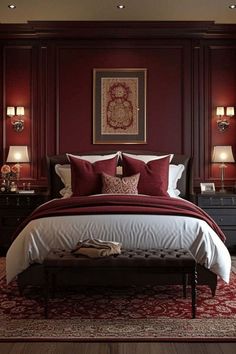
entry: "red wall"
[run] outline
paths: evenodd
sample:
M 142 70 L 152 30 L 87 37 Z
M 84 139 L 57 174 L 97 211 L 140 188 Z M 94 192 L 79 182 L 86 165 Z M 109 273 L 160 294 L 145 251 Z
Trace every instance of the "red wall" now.
M 147 143 L 145 149 L 153 150 L 160 149 L 161 151 L 172 150 L 180 152 L 182 148 L 182 116 L 184 93 L 184 88 L 181 87 L 182 77 L 182 48 L 174 48 L 146 49 L 118 49 L 114 50 L 110 49 L 99 49 L 61 48 L 58 53 L 58 106 L 59 128 L 59 151 L 63 152 L 81 150 L 95 150 L 99 147 L 92 144 L 93 104 L 93 68 L 147 68 Z M 123 149 L 121 145 L 111 146 L 115 149 Z M 100 145 L 100 148 L 107 149 L 111 147 Z M 140 146 L 135 145 L 135 148 L 140 148 Z
M 228 129 L 223 133 L 216 129 L 216 123 L 217 119 L 215 109 L 216 106 L 236 106 L 236 72 L 235 68 L 236 58 L 236 51 L 235 47 L 225 46 L 223 47 L 215 45 L 210 47 L 211 59 L 211 98 L 212 115 L 213 117 L 211 127 L 211 146 L 218 145 L 232 145 L 235 159 L 236 159 L 236 117 L 229 118 L 230 125 Z M 235 164 L 228 164 L 225 174 L 226 178 L 231 179 L 233 184 L 236 179 L 236 173 Z M 210 172 L 213 179 L 219 176 L 219 167 L 214 163 Z
M 4 48 L 4 78 L 5 106 L 21 106 L 25 107 L 24 126 L 24 130 L 20 133 L 15 133 L 12 126 L 11 119 L 9 118 L 5 120 L 5 134 L 4 139 L 6 143 L 5 148 L 5 153 L 7 154 L 9 145 L 24 145 L 31 146 L 31 140 L 32 136 L 31 131 L 31 124 L 29 119 L 31 107 L 31 90 L 32 92 L 31 81 L 32 72 L 31 65 L 31 54 L 32 48 L 28 47 L 8 46 Z M 30 174 L 30 164 L 22 164 L 21 174 L 22 178 Z
M 236 120 L 232 117 L 229 130 L 224 133 L 219 133 L 216 126 L 215 107 L 220 105 L 229 106 L 236 106 L 236 47 L 235 40 L 227 38 L 213 39 L 203 39 L 204 34 L 200 33 L 197 40 L 195 32 L 189 35 L 190 29 L 186 24 L 179 37 L 174 30 L 167 37 L 162 38 L 164 32 L 158 32 L 153 39 L 151 30 L 147 24 L 147 30 L 150 35 L 144 40 L 143 35 L 127 31 L 127 35 L 120 36 L 121 29 L 114 28 L 108 36 L 113 38 L 104 38 L 105 34 L 97 38 L 96 25 L 91 31 L 91 38 L 87 38 L 88 34 L 81 36 L 74 30 L 75 38 L 61 38 L 60 26 L 55 25 L 53 29 L 55 38 L 40 33 L 36 39 L 30 37 L 28 33 L 20 36 L 18 28 L 14 28 L 13 38 L 3 38 L 1 49 L 2 56 L 1 69 L 3 73 L 1 101 L 3 115 L 1 145 L 2 149 L 1 165 L 5 160 L 9 145 L 29 145 L 31 163 L 23 166 L 23 177 L 38 185 L 46 185 L 45 155 L 68 151 L 125 150 L 147 150 L 190 154 L 194 159 L 194 177 L 196 186 L 203 181 L 213 181 L 218 183 L 218 166 L 213 166 L 210 162 L 213 145 L 232 145 L 236 156 Z M 117 145 L 97 145 L 92 143 L 93 117 L 93 68 L 147 68 L 146 114 L 147 144 Z M 20 133 L 13 132 L 10 121 L 6 116 L 6 107 L 21 105 L 26 108 L 24 132 Z M 226 178 L 229 185 L 233 185 L 236 178 L 236 165 L 228 166 Z

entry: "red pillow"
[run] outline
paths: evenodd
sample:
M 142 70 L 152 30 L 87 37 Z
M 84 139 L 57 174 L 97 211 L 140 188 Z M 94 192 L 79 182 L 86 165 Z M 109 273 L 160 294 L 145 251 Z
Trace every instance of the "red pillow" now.
M 115 157 L 111 159 L 103 160 L 92 163 L 82 159 L 68 155 L 71 163 L 71 180 L 73 196 L 82 196 L 102 193 L 102 174 L 103 172 L 113 176 L 116 174 L 117 158 Z
M 136 159 L 123 155 L 122 159 L 123 171 L 123 176 L 128 176 L 140 173 L 140 177 L 138 185 L 138 190 L 139 194 L 153 195 L 158 196 L 168 196 L 167 190 L 168 186 L 169 163 L 170 159 L 169 156 L 160 159 L 149 161 L 146 165 L 146 163 L 140 160 Z

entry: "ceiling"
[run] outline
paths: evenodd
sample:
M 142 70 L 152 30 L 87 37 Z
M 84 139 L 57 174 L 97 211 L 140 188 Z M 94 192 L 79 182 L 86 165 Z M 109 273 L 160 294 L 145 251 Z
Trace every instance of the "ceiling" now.
M 28 21 L 109 21 L 138 21 L 142 20 L 147 21 L 214 21 L 221 24 L 236 24 L 236 10 L 229 9 L 229 5 L 236 4 L 236 0 L 0 0 L 0 23 L 24 23 Z M 15 10 L 10 10 L 7 6 L 12 3 L 16 5 Z M 120 4 L 125 5 L 125 9 L 120 10 L 116 7 Z

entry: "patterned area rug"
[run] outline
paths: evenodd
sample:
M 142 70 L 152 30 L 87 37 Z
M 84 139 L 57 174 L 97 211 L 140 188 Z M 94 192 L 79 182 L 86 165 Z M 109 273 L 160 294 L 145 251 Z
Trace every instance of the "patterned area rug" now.
M 134 288 L 114 289 L 80 289 L 79 293 L 73 290 L 65 292 L 57 292 L 55 299 L 50 299 L 49 308 L 49 319 L 44 319 L 44 305 L 42 293 L 31 289 L 21 298 L 15 282 L 7 287 L 4 274 L 4 260 L 0 259 L 0 341 L 118 341 L 214 341 L 218 340 L 225 341 L 236 341 L 236 300 L 235 296 L 236 280 L 236 275 L 232 273 L 230 285 L 219 282 L 216 295 L 213 299 L 209 290 L 206 286 L 198 286 L 197 307 L 197 319 L 191 319 L 191 302 L 189 293 L 187 299 L 182 299 L 182 288 L 177 286 L 167 287 L 161 286 L 138 289 Z

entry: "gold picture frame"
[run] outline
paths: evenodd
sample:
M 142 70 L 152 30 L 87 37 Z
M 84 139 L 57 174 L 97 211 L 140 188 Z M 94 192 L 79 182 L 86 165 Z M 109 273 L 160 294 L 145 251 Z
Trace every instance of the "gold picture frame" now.
M 93 144 L 146 144 L 146 86 L 147 68 L 135 68 L 99 69 L 97 68 L 93 70 Z

